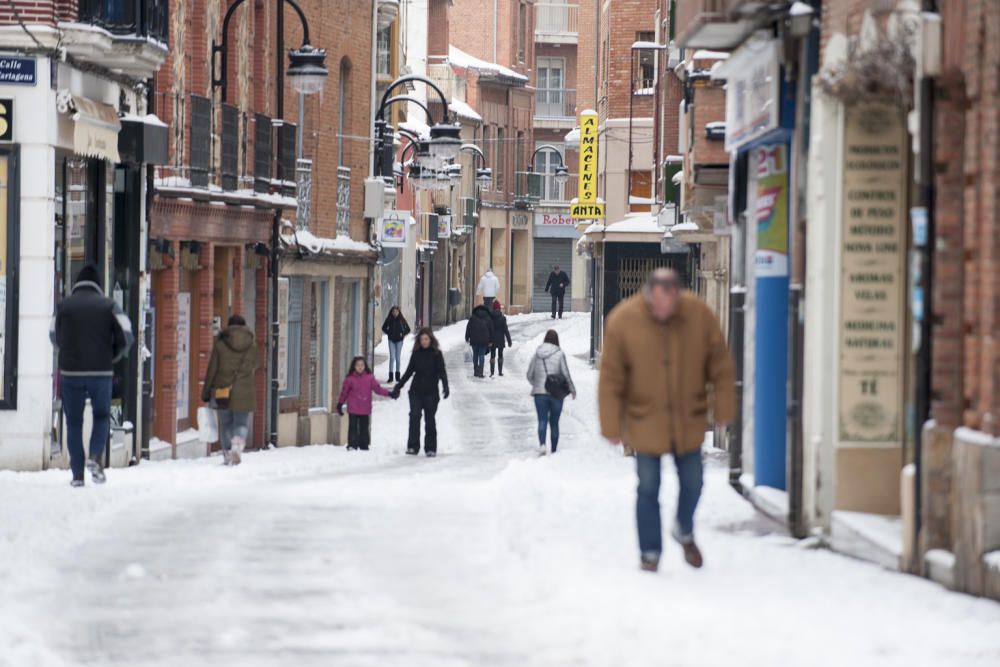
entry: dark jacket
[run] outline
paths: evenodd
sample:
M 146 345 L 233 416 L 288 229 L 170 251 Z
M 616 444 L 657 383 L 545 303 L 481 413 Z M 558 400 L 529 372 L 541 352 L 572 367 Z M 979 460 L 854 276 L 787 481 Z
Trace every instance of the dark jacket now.
M 565 292 L 566 287 L 572 284 L 568 275 L 563 271 L 556 272 L 554 271 L 550 274 L 544 290 L 555 296 L 563 296 Z
M 405 318 L 400 314 L 394 317 L 391 315 L 387 316 L 382 326 L 382 332 L 387 335 L 389 341 L 394 342 L 398 342 L 404 340 L 406 336 L 410 333 L 411 329 Z
M 466 341 L 472 345 L 477 346 L 487 346 L 494 340 L 494 329 L 493 320 L 489 310 L 483 305 L 479 305 L 474 308 L 468 322 L 465 335 Z
M 61 374 L 65 376 L 112 376 L 113 365 L 125 357 L 134 340 L 130 321 L 115 301 L 105 296 L 98 282 L 79 280 L 73 288 L 71 295 L 58 304 L 50 331 L 50 338 L 58 349 L 58 361 Z
M 493 326 L 493 331 L 492 342 L 495 348 L 503 348 L 505 344 L 512 345 L 512 341 L 509 330 L 506 317 L 502 311 L 494 310 L 491 315 Z
M 230 399 L 226 409 L 237 412 L 254 412 L 256 399 L 254 371 L 258 364 L 254 334 L 244 326 L 231 326 L 221 331 L 214 344 L 202 392 L 202 401 L 209 403 L 215 389 L 231 387 Z
M 438 397 L 438 383 L 440 383 L 445 395 L 450 393 L 443 354 L 438 349 L 417 347 L 410 357 L 409 363 L 405 372 L 396 386 L 396 390 L 401 390 L 412 376 L 413 380 L 409 393 L 426 396 L 431 395 Z

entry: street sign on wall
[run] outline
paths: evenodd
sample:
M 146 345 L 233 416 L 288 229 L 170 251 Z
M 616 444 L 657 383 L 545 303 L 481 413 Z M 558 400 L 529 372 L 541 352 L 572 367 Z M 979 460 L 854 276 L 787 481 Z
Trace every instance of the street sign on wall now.
M 26 58 L 5 56 L 0 58 L 0 84 L 13 84 L 34 86 L 37 82 L 37 64 L 35 58 Z

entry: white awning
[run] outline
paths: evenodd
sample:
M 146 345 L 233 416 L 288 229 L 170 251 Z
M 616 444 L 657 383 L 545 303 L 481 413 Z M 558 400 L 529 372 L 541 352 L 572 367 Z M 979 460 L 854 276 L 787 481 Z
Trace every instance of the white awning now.
M 73 95 L 72 100 L 72 113 L 71 117 L 74 122 L 74 152 L 80 155 L 104 159 L 117 164 L 120 160 L 118 150 L 118 135 L 121 125 L 116 109 L 110 105 L 93 101 L 87 98 Z

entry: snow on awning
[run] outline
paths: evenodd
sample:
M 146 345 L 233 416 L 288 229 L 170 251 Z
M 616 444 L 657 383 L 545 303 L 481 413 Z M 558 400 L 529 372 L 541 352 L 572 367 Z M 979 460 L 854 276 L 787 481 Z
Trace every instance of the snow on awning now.
M 459 118 L 479 123 L 481 123 L 483 119 L 481 115 L 473 109 L 470 105 L 463 101 L 457 100 L 452 100 L 449 105 L 449 110 Z
M 454 68 L 465 70 L 471 69 L 486 75 L 491 75 L 508 80 L 519 85 L 525 85 L 528 81 L 528 77 L 518 73 L 511 69 L 496 63 L 489 62 L 475 57 L 450 44 L 449 49 L 448 63 Z

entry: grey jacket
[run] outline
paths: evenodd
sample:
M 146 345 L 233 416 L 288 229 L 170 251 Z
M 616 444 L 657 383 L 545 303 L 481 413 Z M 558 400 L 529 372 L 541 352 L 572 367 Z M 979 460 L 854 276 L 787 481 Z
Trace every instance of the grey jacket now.
M 548 343 L 543 343 L 537 350 L 530 363 L 527 373 L 527 378 L 532 386 L 531 395 L 547 394 L 545 387 L 546 377 L 551 374 L 563 374 L 568 381 L 572 394 L 576 395 L 576 389 L 572 379 L 564 352 L 558 346 Z

